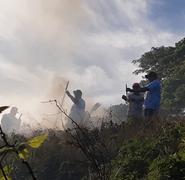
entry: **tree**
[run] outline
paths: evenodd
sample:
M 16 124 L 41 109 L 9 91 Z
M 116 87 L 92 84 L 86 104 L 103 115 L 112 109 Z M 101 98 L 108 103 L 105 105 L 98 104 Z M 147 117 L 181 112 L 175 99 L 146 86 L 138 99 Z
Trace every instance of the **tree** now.
M 183 114 L 185 109 L 185 38 L 175 44 L 175 47 L 163 47 L 165 46 L 157 47 L 152 47 L 152 49 L 144 54 L 138 59 L 133 61 L 134 64 L 138 64 L 138 69 L 133 73 L 137 74 L 142 73 L 146 73 L 150 71 L 154 71 L 158 73 L 158 74 L 161 79 L 163 87 L 162 90 L 162 108 L 171 114 L 179 114 L 179 113 Z

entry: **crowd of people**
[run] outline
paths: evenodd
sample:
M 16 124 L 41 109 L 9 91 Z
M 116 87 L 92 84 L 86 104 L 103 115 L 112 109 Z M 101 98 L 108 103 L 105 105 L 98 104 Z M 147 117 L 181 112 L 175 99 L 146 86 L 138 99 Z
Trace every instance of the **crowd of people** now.
M 133 88 L 126 88 L 127 95 L 122 95 L 122 99 L 128 102 L 128 119 L 142 119 L 143 117 L 148 120 L 154 118 L 156 118 L 159 114 L 160 105 L 161 97 L 161 83 L 156 72 L 149 72 L 145 77 L 148 81 L 147 85 L 143 87 L 141 87 L 139 83 L 134 83 L 132 87 Z M 69 91 L 66 92 L 69 97 L 72 101 L 74 103 L 72 107 L 69 115 L 74 121 L 80 125 L 83 122 L 85 114 L 85 102 L 82 98 L 82 94 L 81 90 L 77 90 L 73 92 L 74 96 L 69 93 Z
M 149 72 L 145 77 L 148 81 L 147 85 L 143 87 L 141 87 L 139 83 L 134 83 L 132 87 L 133 88 L 126 88 L 126 95 L 123 95 L 122 98 L 124 100 L 128 103 L 128 119 L 135 119 L 135 120 L 144 118 L 146 119 L 150 119 L 158 116 L 160 107 L 161 93 L 161 84 L 159 79 L 157 73 L 153 72 Z M 84 121 L 86 114 L 85 109 L 86 105 L 85 101 L 82 97 L 82 92 L 81 90 L 77 90 L 73 91 L 73 95 L 68 91 L 66 89 L 66 93 L 71 100 L 73 104 L 70 111 L 69 116 L 69 118 L 66 124 L 66 128 L 70 128 L 74 127 L 74 122 L 79 125 L 81 125 Z M 14 133 L 18 133 L 20 129 L 21 123 L 21 115 L 18 119 L 16 116 L 17 112 L 18 114 L 18 110 L 15 106 L 11 108 L 10 113 L 6 114 L 3 115 L 1 121 L 1 126 L 3 131 L 8 134 Z

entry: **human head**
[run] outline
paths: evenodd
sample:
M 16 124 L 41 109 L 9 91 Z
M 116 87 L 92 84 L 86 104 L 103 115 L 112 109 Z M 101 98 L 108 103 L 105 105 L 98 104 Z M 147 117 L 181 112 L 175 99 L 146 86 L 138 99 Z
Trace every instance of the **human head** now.
M 75 98 L 79 99 L 80 98 L 82 97 L 82 91 L 80 90 L 77 90 L 73 91 Z
M 11 114 L 15 116 L 17 114 L 18 110 L 16 107 L 12 107 L 10 111 Z
M 149 80 L 150 82 L 156 79 L 158 79 L 158 77 L 157 73 L 156 73 L 152 71 L 150 72 L 146 75 L 145 74 L 145 78 Z
M 136 90 L 140 89 L 140 87 L 139 83 L 134 83 L 132 86 L 133 89 Z

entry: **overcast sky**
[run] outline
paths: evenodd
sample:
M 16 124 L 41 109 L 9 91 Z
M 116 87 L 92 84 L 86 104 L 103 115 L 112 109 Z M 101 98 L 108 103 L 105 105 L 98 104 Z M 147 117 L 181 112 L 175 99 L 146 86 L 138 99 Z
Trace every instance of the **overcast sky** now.
M 32 113 L 37 107 L 41 100 L 47 100 L 47 98 L 52 98 L 59 97 L 66 80 L 70 81 L 70 90 L 77 89 L 82 89 L 85 97 L 94 102 L 98 101 L 106 105 L 121 103 L 121 95 L 125 89 L 125 83 L 131 84 L 140 80 L 140 77 L 133 75 L 132 73 L 136 67 L 132 65 L 131 61 L 140 57 L 144 52 L 149 51 L 153 46 L 172 45 L 179 40 L 184 37 L 185 23 L 184 25 L 185 15 L 184 9 L 185 7 L 185 0 L 0 0 L 0 99 L 1 105 L 15 105 L 19 107 L 21 111 L 26 111 Z

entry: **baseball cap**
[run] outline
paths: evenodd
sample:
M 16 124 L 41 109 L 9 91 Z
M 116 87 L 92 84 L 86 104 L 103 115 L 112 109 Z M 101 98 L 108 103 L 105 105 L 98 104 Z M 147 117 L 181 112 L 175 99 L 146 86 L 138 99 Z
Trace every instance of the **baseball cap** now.
M 156 73 L 152 71 L 150 72 L 146 75 L 145 74 L 145 78 L 147 78 L 147 79 L 151 77 L 155 78 L 159 77 L 157 75 L 157 73 Z

